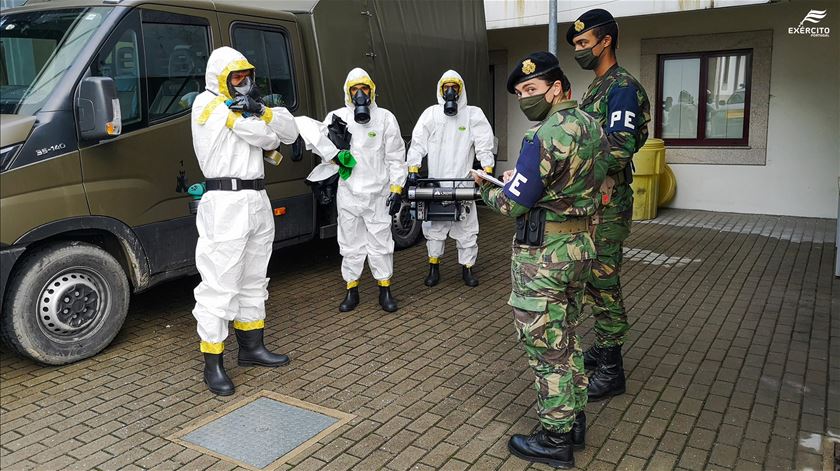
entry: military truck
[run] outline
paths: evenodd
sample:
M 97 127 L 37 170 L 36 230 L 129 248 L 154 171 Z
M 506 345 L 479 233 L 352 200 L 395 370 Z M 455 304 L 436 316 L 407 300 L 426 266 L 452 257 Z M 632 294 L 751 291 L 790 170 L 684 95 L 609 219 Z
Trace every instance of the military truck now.
M 322 119 L 329 110 L 343 106 L 341 87 L 347 72 L 356 65 L 365 68 L 377 83 L 377 102 L 395 113 L 407 138 L 423 109 L 434 102 L 434 85 L 443 71 L 454 67 L 466 77 L 472 103 L 489 110 L 489 71 L 483 2 L 479 1 L 302 0 L 246 2 L 227 0 L 40 0 L 4 0 L 0 19 L 0 335 L 13 350 L 44 364 L 63 364 L 89 357 L 104 349 L 117 334 L 127 314 L 130 295 L 176 277 L 194 274 L 195 216 L 190 214 L 188 186 L 203 180 L 191 143 L 190 110 L 192 99 L 204 89 L 205 64 L 212 49 L 225 45 L 239 49 L 256 67 L 256 81 L 269 105 L 285 106 L 295 114 Z M 266 166 L 266 183 L 276 219 L 275 248 L 335 235 L 335 205 L 304 181 L 317 159 L 298 144 L 279 149 L 285 158 L 279 167 Z M 420 233 L 406 211 L 394 223 L 397 245 L 410 245 Z

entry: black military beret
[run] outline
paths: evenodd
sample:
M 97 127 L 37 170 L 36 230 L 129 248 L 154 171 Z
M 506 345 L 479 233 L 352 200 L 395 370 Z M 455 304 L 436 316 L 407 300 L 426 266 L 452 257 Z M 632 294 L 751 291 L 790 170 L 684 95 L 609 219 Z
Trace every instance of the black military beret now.
M 593 9 L 582 14 L 569 28 L 566 35 L 567 42 L 571 45 L 574 45 L 573 38 L 579 35 L 594 28 L 615 22 L 614 17 L 607 11 L 603 9 Z
M 520 83 L 543 75 L 560 67 L 558 59 L 551 53 L 542 51 L 533 53 L 516 63 L 507 80 L 507 91 L 512 94 L 516 92 L 514 86 Z

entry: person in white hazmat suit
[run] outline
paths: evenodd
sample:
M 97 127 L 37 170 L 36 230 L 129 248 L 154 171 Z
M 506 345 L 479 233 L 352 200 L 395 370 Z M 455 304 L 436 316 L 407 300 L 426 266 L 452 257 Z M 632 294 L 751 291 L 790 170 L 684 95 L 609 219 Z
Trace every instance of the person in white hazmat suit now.
M 416 184 L 423 157 L 427 156 L 428 178 L 469 178 L 475 157 L 487 173 L 492 173 L 494 165 L 494 135 L 491 127 L 481 108 L 468 105 L 464 81 L 456 71 L 447 70 L 437 83 L 436 92 L 438 104 L 428 107 L 421 115 L 413 131 L 411 143 L 407 156 L 409 171 L 408 181 L 410 186 Z M 467 286 L 474 287 L 479 283 L 472 270 L 477 258 L 478 251 L 477 238 L 480 229 L 475 202 L 465 202 L 465 219 L 458 221 L 424 221 L 422 225 L 423 234 L 427 240 L 429 272 L 424 284 L 431 287 L 437 285 L 440 279 L 439 264 L 444 251 L 447 235 L 456 240 L 459 262 L 462 266 L 462 278 Z M 472 182 L 463 185 L 473 186 Z
M 264 188 L 263 150 L 275 150 L 282 143 L 290 144 L 296 140 L 298 131 L 293 117 L 285 107 L 269 108 L 254 98 L 254 68 L 240 52 L 228 47 L 221 47 L 210 54 L 206 70 L 206 90 L 197 96 L 192 106 L 192 129 L 194 150 L 205 178 L 206 192 L 200 200 L 196 221 L 199 237 L 196 249 L 196 266 L 203 280 L 194 290 L 196 303 L 193 312 L 197 322 L 205 362 L 204 380 L 211 392 L 220 395 L 234 394 L 234 386 L 224 369 L 222 358 L 229 322 L 233 321 L 239 348 L 238 365 L 280 366 L 289 363 L 289 357 L 268 351 L 264 345 L 263 334 L 268 281 L 266 274 L 274 237 L 273 210 Z
M 398 307 L 390 289 L 393 266 L 394 243 L 391 232 L 392 216 L 400 210 L 402 187 L 406 181 L 405 147 L 397 121 L 393 113 L 376 105 L 376 86 L 367 72 L 360 68 L 354 68 L 347 76 L 343 88 L 345 106 L 329 113 L 323 123 L 330 126 L 334 116 L 344 121 L 351 136 L 349 150 L 356 162 L 348 177 L 339 179 L 336 200 L 338 215 L 337 239 L 342 257 L 341 273 L 347 288 L 345 298 L 339 306 L 341 312 L 353 311 L 359 303 L 359 280 L 366 257 L 372 273 L 379 286 L 379 303 L 386 312 L 395 312 Z M 321 156 L 329 159 L 333 156 Z

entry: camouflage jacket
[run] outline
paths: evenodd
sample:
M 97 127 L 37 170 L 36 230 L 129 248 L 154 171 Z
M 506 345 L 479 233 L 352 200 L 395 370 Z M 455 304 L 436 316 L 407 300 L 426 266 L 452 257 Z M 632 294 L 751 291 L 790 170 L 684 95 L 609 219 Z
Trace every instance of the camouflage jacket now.
M 528 130 L 522 144 L 514 175 L 502 189 L 485 183 L 481 189 L 482 198 L 488 206 L 504 215 L 515 217 L 525 214 L 530 208 L 541 207 L 548 209 L 546 219 L 550 221 L 563 221 L 571 217 L 586 217 L 594 214 L 601 184 L 606 176 L 606 156 L 609 151 L 608 143 L 598 122 L 578 108 L 576 101 L 570 100 L 555 105 L 545 120 L 535 127 Z
M 650 105 L 646 92 L 639 82 L 627 71 L 616 64 L 608 70 L 604 76 L 596 78 L 582 98 L 580 109 L 597 119 L 607 135 L 610 151 L 608 158 L 608 175 L 620 174 L 631 161 L 633 155 L 642 147 L 648 136 L 648 124 L 650 120 Z

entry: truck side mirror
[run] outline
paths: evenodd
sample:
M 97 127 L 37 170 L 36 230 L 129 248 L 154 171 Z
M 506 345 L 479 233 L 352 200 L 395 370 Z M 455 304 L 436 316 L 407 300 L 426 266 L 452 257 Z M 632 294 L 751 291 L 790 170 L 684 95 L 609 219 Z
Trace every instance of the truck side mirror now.
M 121 134 L 121 116 L 119 100 L 114 81 L 111 77 L 88 77 L 82 80 L 76 104 L 81 139 L 89 141 L 98 141 L 115 137 Z

